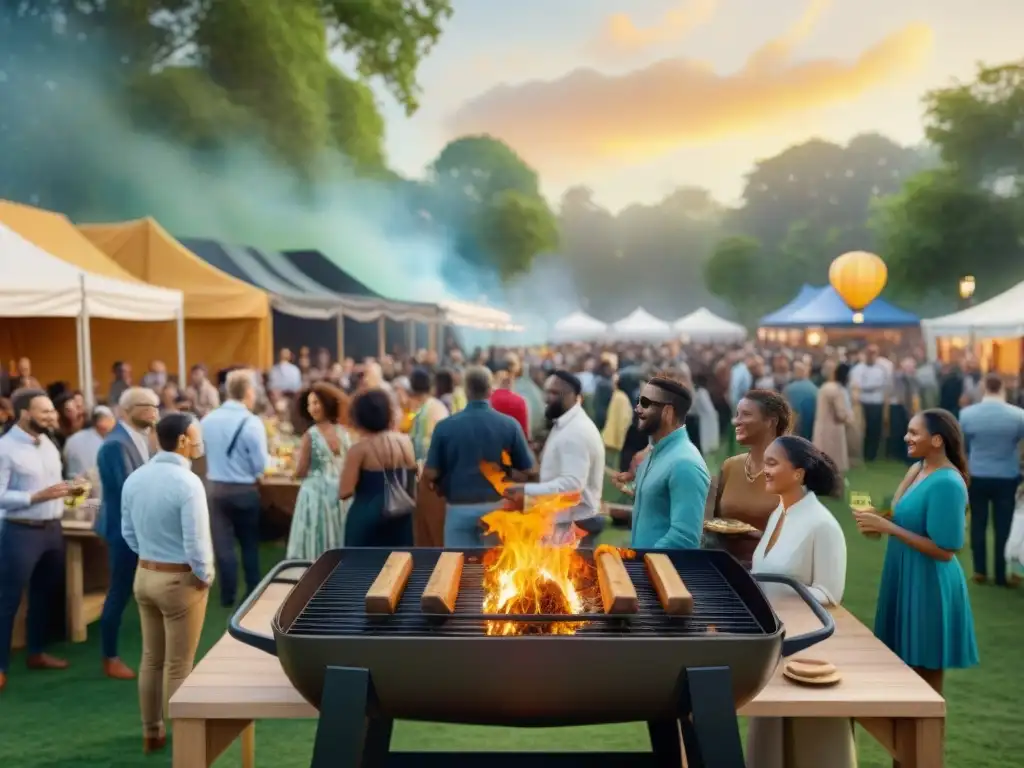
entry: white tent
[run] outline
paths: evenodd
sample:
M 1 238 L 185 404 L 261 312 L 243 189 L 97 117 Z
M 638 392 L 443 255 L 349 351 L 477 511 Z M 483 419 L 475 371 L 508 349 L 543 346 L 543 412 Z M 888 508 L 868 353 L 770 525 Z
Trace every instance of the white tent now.
M 726 342 L 743 341 L 747 335 L 747 331 L 744 326 L 722 318 L 707 309 L 702 307 L 678 320 L 673 324 L 673 331 L 690 340 L 698 342 Z
M 557 321 L 554 325 L 552 331 L 552 340 L 561 342 L 586 341 L 593 341 L 606 334 L 609 326 L 599 320 L 588 315 L 581 311 L 577 311 Z
M 638 308 L 628 316 L 612 324 L 612 334 L 617 340 L 651 341 L 664 340 L 670 338 L 674 335 L 672 328 L 668 323 L 653 316 L 642 308 Z
M 948 315 L 922 321 L 921 325 L 926 335 L 933 338 L 951 336 L 967 337 L 972 336 L 977 339 L 992 338 L 1015 338 L 1024 336 L 1024 281 L 991 299 L 961 311 Z
M 91 348 L 88 320 L 92 317 L 128 321 L 177 321 L 179 370 L 185 370 L 183 295 L 180 291 L 155 287 L 144 283 L 124 281 L 89 273 L 46 252 L 0 223 L 0 317 L 54 317 L 77 318 L 79 329 L 78 343 L 79 371 L 82 383 L 92 381 Z M 93 388 L 83 386 L 88 398 Z

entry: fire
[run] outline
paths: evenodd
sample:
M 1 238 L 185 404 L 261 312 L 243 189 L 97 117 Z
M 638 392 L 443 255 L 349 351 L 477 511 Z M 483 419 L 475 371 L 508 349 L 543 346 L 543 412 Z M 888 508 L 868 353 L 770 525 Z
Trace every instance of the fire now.
M 599 599 L 598 582 L 592 562 L 577 551 L 583 532 L 571 525 L 568 541 L 553 541 L 557 514 L 580 504 L 579 492 L 529 498 L 523 511 L 499 509 L 481 518 L 487 532 L 496 534 L 501 544 L 485 554 L 484 561 L 484 596 L 482 611 L 487 614 L 525 615 L 578 615 L 598 610 Z M 573 635 L 583 622 L 534 622 L 490 621 L 486 629 L 489 635 L 553 634 Z M 510 486 L 500 465 L 481 464 L 483 474 L 501 494 Z M 618 550 L 625 557 L 634 556 L 629 550 Z

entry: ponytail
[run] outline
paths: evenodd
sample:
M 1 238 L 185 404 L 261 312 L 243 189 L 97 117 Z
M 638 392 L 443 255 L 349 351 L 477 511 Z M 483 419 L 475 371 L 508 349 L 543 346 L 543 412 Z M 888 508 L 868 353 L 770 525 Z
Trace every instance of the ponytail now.
M 782 447 L 793 466 L 804 471 L 804 487 L 819 496 L 839 496 L 842 487 L 840 471 L 833 459 L 804 438 L 791 435 L 785 435 L 778 438 L 775 442 Z

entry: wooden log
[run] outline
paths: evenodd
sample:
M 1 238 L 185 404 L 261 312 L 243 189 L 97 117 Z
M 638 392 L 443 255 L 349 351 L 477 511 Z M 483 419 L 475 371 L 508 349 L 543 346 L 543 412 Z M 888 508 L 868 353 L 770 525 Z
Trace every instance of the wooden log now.
M 432 572 L 421 598 L 421 610 L 426 613 L 443 614 L 454 614 L 464 562 L 464 555 L 460 552 L 442 552 Z
M 649 578 L 653 585 L 663 608 L 668 615 L 688 615 L 693 612 L 694 602 L 691 594 L 685 585 L 676 568 L 667 555 L 660 553 L 650 553 L 645 555 L 645 563 Z
M 376 614 L 393 614 L 396 610 L 413 568 L 413 561 L 412 554 L 408 552 L 392 552 L 387 559 L 378 576 L 368 591 L 365 600 L 366 612 Z
M 625 614 L 639 612 L 639 603 L 637 593 L 618 552 L 603 551 L 598 554 L 596 563 L 598 574 L 599 584 L 604 610 L 606 614 Z

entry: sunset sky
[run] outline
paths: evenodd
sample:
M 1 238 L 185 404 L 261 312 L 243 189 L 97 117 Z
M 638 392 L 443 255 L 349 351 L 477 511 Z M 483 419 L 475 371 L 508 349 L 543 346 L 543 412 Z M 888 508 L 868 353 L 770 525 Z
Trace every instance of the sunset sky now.
M 922 140 L 920 95 L 955 78 L 970 78 L 978 61 L 999 63 L 1024 56 L 1024 2 L 1013 0 L 521 0 L 515 3 L 454 0 L 455 13 L 440 43 L 421 67 L 422 107 L 411 119 L 377 86 L 388 127 L 387 148 L 393 166 L 416 176 L 448 140 L 464 133 L 490 133 L 507 141 L 541 173 L 545 193 L 555 202 L 567 186 L 583 183 L 593 188 L 600 202 L 616 210 L 633 202 L 653 202 L 681 184 L 704 185 L 725 202 L 735 201 L 752 162 L 814 136 L 842 142 L 863 131 L 879 131 L 907 144 Z

